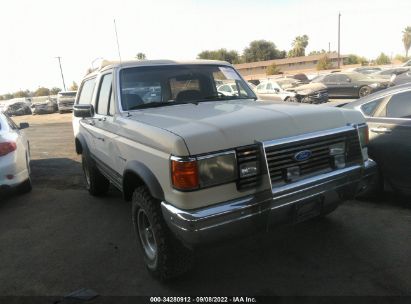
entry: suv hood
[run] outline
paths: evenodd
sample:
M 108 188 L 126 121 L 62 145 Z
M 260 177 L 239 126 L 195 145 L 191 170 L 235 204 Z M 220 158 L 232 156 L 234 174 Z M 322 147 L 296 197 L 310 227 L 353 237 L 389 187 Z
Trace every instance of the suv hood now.
M 280 102 L 274 102 L 247 100 L 238 100 L 234 101 L 225 101 L 203 102 L 196 104 L 186 104 L 147 109 L 135 111 L 131 111 L 128 118 L 166 130 L 183 138 L 191 155 L 212 152 L 252 144 L 259 141 L 264 141 L 288 137 L 301 134 L 345 126 L 349 123 L 363 123 L 364 119 L 360 112 L 350 110 L 346 110 L 329 107 L 319 107 L 314 105 L 288 104 Z

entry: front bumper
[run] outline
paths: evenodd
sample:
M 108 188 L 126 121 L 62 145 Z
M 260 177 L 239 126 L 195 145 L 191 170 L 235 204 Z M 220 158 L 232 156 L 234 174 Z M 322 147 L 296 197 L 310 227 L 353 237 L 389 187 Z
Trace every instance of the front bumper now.
M 329 100 L 328 92 L 320 92 L 316 93 L 308 95 L 300 95 L 301 102 L 303 103 L 318 104 L 327 103 Z
M 295 211 L 296 207 L 318 200 L 321 209 L 319 214 L 324 214 L 336 208 L 342 200 L 353 198 L 359 190 L 366 186 L 367 182 L 376 172 L 376 163 L 369 159 L 363 166 L 357 165 L 309 178 L 290 184 L 275 188 L 236 200 L 226 202 L 195 210 L 185 210 L 179 209 L 166 202 L 161 203 L 163 215 L 170 229 L 184 244 L 191 245 L 212 242 L 244 235 L 263 230 L 268 230 L 275 226 L 292 222 L 296 222 Z

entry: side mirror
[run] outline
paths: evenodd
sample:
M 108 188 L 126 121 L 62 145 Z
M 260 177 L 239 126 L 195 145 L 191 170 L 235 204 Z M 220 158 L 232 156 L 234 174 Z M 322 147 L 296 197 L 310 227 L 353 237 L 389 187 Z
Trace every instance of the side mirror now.
M 73 106 L 73 113 L 75 117 L 85 118 L 88 117 L 93 117 L 94 115 L 94 109 L 93 105 L 89 104 L 78 104 Z
M 281 91 L 277 88 L 274 88 L 275 93 L 279 93 Z
M 25 122 L 23 122 L 19 124 L 19 128 L 20 130 L 23 129 L 29 128 L 29 123 Z

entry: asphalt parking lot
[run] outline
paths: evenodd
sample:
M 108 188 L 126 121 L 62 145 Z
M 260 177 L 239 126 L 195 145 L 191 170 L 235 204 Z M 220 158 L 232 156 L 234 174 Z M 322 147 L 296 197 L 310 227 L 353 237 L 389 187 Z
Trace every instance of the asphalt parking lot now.
M 29 121 L 31 126 L 26 132 L 30 140 L 32 152 L 33 191 L 26 195 L 9 194 L 0 198 L 0 295 L 40 295 L 61 296 L 82 288 L 89 288 L 101 295 L 342 295 L 411 295 L 411 203 L 405 198 L 396 197 L 390 193 L 376 201 L 348 201 L 326 219 L 303 223 L 296 226 L 284 227 L 276 231 L 228 244 L 206 248 L 196 254 L 196 268 L 184 277 L 167 284 L 160 284 L 147 273 L 140 253 L 137 248 L 131 223 L 130 203 L 122 201 L 120 193 L 113 189 L 105 198 L 96 198 L 89 196 L 83 185 L 80 159 L 74 152 L 70 115 L 53 115 L 17 117 L 16 122 Z

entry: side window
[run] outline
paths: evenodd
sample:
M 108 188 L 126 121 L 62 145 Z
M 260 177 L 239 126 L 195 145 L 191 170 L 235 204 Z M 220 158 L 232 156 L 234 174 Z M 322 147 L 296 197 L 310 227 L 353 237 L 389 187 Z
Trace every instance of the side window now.
M 350 81 L 348 77 L 349 76 L 343 75 L 335 75 L 336 77 L 335 76 L 335 81 L 339 83 L 348 83 Z
M 17 130 L 18 128 L 18 127 L 11 118 L 6 115 L 7 116 L 5 116 L 10 128 L 14 130 Z
M 329 83 L 336 82 L 336 78 L 335 76 L 337 75 L 328 75 L 324 78 L 324 82 L 327 83 Z
M 385 98 L 381 98 L 376 100 L 375 100 L 368 103 L 363 104 L 361 107 L 361 111 L 367 116 L 373 116 L 377 108 L 381 102 Z
M 411 91 L 407 91 L 409 92 L 405 92 L 393 95 L 388 103 L 386 107 L 386 117 L 397 118 L 411 118 Z
M 272 83 L 267 83 L 266 90 L 273 90 Z
M 92 100 L 93 91 L 94 91 L 95 82 L 95 78 L 94 78 L 84 81 L 81 87 L 78 100 L 78 104 L 90 104 Z
M 257 91 L 260 91 L 265 89 L 265 83 L 260 83 L 262 84 L 259 84 L 256 88 Z
M 115 106 L 114 93 L 112 89 L 111 92 L 110 100 L 109 109 L 109 115 L 112 116 L 115 114 Z
M 97 102 L 96 113 L 104 115 L 107 115 L 108 111 L 108 106 L 110 101 L 112 82 L 112 74 L 107 74 L 103 76 L 101 81 L 97 98 Z

